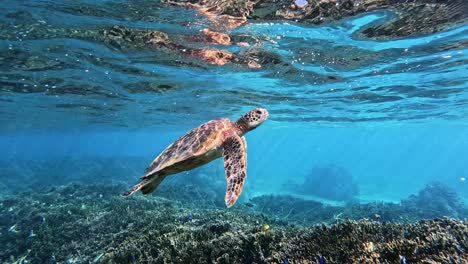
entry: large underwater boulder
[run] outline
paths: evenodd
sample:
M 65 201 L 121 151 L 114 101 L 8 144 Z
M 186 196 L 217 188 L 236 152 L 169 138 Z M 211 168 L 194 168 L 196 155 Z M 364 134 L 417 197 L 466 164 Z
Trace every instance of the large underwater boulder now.
M 342 167 L 335 165 L 328 165 L 324 166 L 315 166 L 305 178 L 303 183 L 293 187 L 294 191 L 300 194 L 311 195 L 338 201 L 353 201 L 355 196 L 359 194 L 359 188 L 352 176 L 347 170 Z

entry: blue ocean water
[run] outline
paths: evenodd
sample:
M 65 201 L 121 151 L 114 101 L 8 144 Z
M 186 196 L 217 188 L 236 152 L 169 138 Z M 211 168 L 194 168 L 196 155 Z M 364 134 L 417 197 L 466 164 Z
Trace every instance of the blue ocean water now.
M 465 18 L 440 30 L 406 36 L 369 37 L 364 34 L 366 29 L 391 21 L 400 14 L 389 7 L 317 25 L 291 20 L 272 20 L 251 19 L 237 28 L 217 29 L 213 22 L 195 9 L 153 1 L 91 1 L 5 0 L 0 3 L 0 205 L 0 245 L 24 239 L 22 246 L 0 246 L 0 261 L 21 261 L 30 258 L 38 263 L 54 262 L 85 263 L 123 257 L 117 263 L 141 262 L 146 253 L 106 254 L 83 242 L 86 258 L 29 241 L 50 238 L 44 235 L 72 218 L 89 230 L 94 230 L 82 223 L 103 223 L 112 213 L 135 219 L 144 219 L 143 212 L 133 216 L 130 210 L 140 210 L 134 200 L 145 206 L 167 206 L 166 201 L 184 199 L 182 209 L 167 217 L 181 226 L 188 222 L 201 223 L 205 211 L 192 210 L 190 198 L 194 191 L 208 201 L 207 192 L 214 195 L 212 214 L 239 212 L 276 220 L 268 225 L 250 220 L 264 232 L 285 227 L 283 220 L 299 224 L 339 222 L 342 214 L 355 220 L 345 209 L 357 205 L 401 205 L 409 216 L 419 200 L 416 217 L 435 216 L 466 217 L 457 201 L 468 202 L 468 25 Z M 247 135 L 247 179 L 237 204 L 227 210 L 223 201 L 226 185 L 223 160 L 218 159 L 202 167 L 168 177 L 148 200 L 138 197 L 125 200 L 119 196 L 137 182 L 153 159 L 169 145 L 191 129 L 213 119 L 228 118 L 234 121 L 258 106 L 269 110 L 269 119 Z M 326 220 L 306 216 L 315 209 L 300 211 L 280 198 L 287 197 L 291 202 L 316 201 L 335 207 Z M 212 43 L 202 34 L 207 27 L 229 35 L 232 42 L 228 45 Z M 228 54 L 228 63 L 214 63 L 200 56 L 202 50 L 217 50 Z M 133 233 L 131 225 L 127 227 L 116 226 L 116 232 L 126 239 Z M 372 213 L 375 221 L 385 217 L 410 222 L 407 217 Z M 38 209 L 33 213 L 21 211 L 21 203 Z M 101 214 L 93 212 L 103 204 L 112 210 Z M 69 244 L 71 237 L 64 237 L 58 244 Z M 75 189 L 89 190 L 89 197 Z M 323 256 L 317 256 L 317 263 L 323 263 Z M 97 189 L 80 187 L 95 184 Z M 402 262 L 405 256 L 396 254 Z
M 437 180 L 452 186 L 466 199 L 468 168 L 468 132 L 467 51 L 466 46 L 468 25 L 460 24 L 436 33 L 396 39 L 378 40 L 365 38 L 358 33 L 370 25 L 390 20 L 395 14 L 388 11 L 378 11 L 319 26 L 310 26 L 289 21 L 255 21 L 228 32 L 234 36 L 247 36 L 258 41 L 247 47 L 232 45 L 219 48 L 234 52 L 247 52 L 254 49 L 270 54 L 280 62 L 253 69 L 237 65 L 213 65 L 164 50 L 120 48 L 107 44 L 101 30 L 117 25 L 131 28 L 160 30 L 185 41 L 209 25 L 208 21 L 191 9 L 173 7 L 157 3 L 116 1 L 88 2 L 65 1 L 60 4 L 48 1 L 3 1 L 1 12 L 1 117 L 0 158 L 13 164 L 20 160 L 61 160 L 60 173 L 69 175 L 81 170 L 77 164 L 66 165 L 67 159 L 77 158 L 92 160 L 98 157 L 119 158 L 134 157 L 141 161 L 141 167 L 130 168 L 136 173 L 118 176 L 120 180 L 134 181 L 158 153 L 188 130 L 211 119 L 226 117 L 235 120 L 250 109 L 260 106 L 269 109 L 270 119 L 258 129 L 248 135 L 248 177 L 244 192 L 246 196 L 268 193 L 295 193 L 288 185 L 302 183 L 315 167 L 338 166 L 348 171 L 359 186 L 359 200 L 396 201 L 416 192 L 429 182 Z M 221 160 L 200 170 L 214 178 L 224 179 Z M 24 173 L 20 165 L 13 175 L 2 173 L 1 178 L 15 178 Z M 186 46 L 217 46 L 193 41 Z M 94 175 L 105 178 L 113 175 Z

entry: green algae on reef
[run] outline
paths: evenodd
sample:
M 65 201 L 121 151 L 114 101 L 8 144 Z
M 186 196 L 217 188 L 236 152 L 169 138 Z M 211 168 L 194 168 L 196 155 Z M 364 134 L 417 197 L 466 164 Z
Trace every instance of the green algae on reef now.
M 323 224 L 306 227 L 292 224 L 271 214 L 257 212 L 244 205 L 228 210 L 211 203 L 197 205 L 198 199 L 203 199 L 203 193 L 191 203 L 184 202 L 186 195 L 172 200 L 156 196 L 125 199 L 118 196 L 125 186 L 88 186 L 76 184 L 37 192 L 25 192 L 0 200 L 1 212 L 0 261 L 9 263 L 22 259 L 34 263 L 53 263 L 57 262 L 80 263 L 98 262 L 107 263 L 194 263 L 255 263 L 318 263 L 320 257 L 331 263 L 398 263 L 403 256 L 409 263 L 462 263 L 468 259 L 468 222 L 446 218 L 409 223 L 383 223 L 364 219 L 360 221 L 347 220 L 332 224 Z M 168 189 L 161 189 L 163 196 Z M 266 223 L 271 228 L 262 228 Z

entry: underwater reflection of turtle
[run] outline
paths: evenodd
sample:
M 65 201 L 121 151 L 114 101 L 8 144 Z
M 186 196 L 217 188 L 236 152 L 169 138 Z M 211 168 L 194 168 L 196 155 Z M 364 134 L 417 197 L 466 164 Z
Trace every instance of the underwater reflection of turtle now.
M 227 207 L 231 207 L 237 200 L 243 188 L 244 182 L 246 178 L 246 153 L 247 147 L 244 134 L 254 129 L 264 122 L 268 117 L 268 110 L 261 108 L 257 108 L 248 112 L 235 122 L 224 118 L 222 119 L 212 120 L 197 127 L 188 132 L 166 148 L 150 165 L 147 169 L 145 175 L 141 177 L 141 181 L 128 191 L 122 195 L 127 197 L 140 190 L 144 194 L 148 194 L 154 191 L 166 176 L 195 168 L 203 165 L 222 156 L 224 159 L 224 165 L 227 182 L 227 187 L 225 201 Z

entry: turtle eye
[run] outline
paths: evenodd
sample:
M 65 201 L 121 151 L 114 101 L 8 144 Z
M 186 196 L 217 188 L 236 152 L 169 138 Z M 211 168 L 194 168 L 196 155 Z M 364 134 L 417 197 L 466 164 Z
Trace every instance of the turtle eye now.
M 258 110 L 255 112 L 259 115 L 262 113 L 260 112 L 262 111 Z

